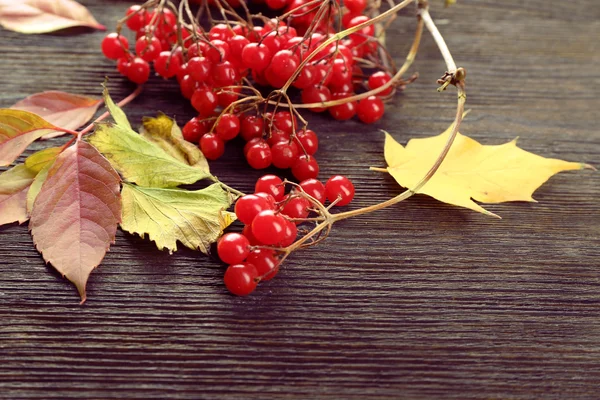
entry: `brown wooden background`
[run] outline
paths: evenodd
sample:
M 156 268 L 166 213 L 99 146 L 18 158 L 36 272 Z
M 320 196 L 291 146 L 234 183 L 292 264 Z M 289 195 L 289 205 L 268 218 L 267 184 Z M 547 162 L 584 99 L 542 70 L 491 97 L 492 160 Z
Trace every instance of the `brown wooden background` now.
M 7 399 L 166 399 L 239 399 L 262 398 L 323 399 L 405 398 L 506 399 L 596 399 L 600 397 L 600 174 L 589 171 L 558 174 L 536 193 L 537 204 L 515 203 L 487 207 L 504 218 L 500 221 L 421 196 L 380 212 L 340 223 L 323 245 L 291 256 L 276 279 L 260 286 L 253 296 L 241 299 L 227 294 L 222 283 L 223 266 L 199 254 L 183 250 L 172 256 L 156 250 L 150 242 L 122 233 L 99 269 L 90 278 L 87 304 L 79 306 L 75 288 L 42 262 L 24 225 L 0 227 L 0 398 Z M 468 107 L 473 109 L 461 131 L 486 144 L 499 144 L 519 136 L 521 147 L 542 155 L 600 165 L 600 45 L 600 7 L 597 0 L 460 0 L 457 6 L 443 10 L 440 0 L 432 0 L 432 12 L 459 65 L 468 69 Z M 382 121 L 373 126 L 309 115 L 311 127 L 320 134 L 321 179 L 342 172 L 354 179 L 358 193 L 353 208 L 387 199 L 401 191 L 390 177 L 367 170 L 370 165 L 383 165 L 381 128 L 388 130 L 400 141 L 437 134 L 450 124 L 454 111 L 454 93 L 437 94 L 435 81 L 445 70 L 433 41 L 426 35 L 415 68 L 421 78 L 393 102 Z M 29 36 L 0 30 L 0 106 L 7 107 L 29 94 L 52 89 L 99 96 L 100 84 L 106 74 L 114 98 L 122 98 L 132 90 L 98 51 L 103 33 L 76 29 L 61 33 Z M 153 77 L 142 96 L 126 108 L 133 122 L 162 110 L 182 123 L 193 115 L 173 84 Z M 245 167 L 239 141 L 211 168 L 225 183 L 248 192 L 260 173 Z M 389 32 L 392 51 L 400 62 L 409 45 L 415 19 L 406 11 Z M 111 26 L 132 1 L 81 0 L 103 24 Z

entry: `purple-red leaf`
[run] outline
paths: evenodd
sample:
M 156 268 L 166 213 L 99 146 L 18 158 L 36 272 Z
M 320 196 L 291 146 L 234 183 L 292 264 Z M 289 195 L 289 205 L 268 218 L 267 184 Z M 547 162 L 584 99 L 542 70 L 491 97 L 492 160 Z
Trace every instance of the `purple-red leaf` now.
M 0 109 L 0 166 L 10 165 L 31 143 L 41 137 L 54 131 L 59 131 L 61 130 L 35 114 L 25 111 L 9 109 Z
M 48 122 L 57 126 L 75 131 L 89 121 L 93 116 L 103 100 L 59 91 L 46 91 L 29 96 L 13 105 L 11 108 L 30 112 L 42 117 Z M 43 137 L 45 139 L 58 136 L 64 134 L 63 132 L 54 132 Z
M 29 169 L 24 165 L 20 164 L 7 171 L 0 174 L 0 225 L 16 222 L 23 223 L 28 219 L 26 204 L 28 190 L 34 179 L 37 174 Z
M 103 25 L 99 24 L 86 7 L 72 0 L 0 0 L 0 25 L 7 29 L 25 34 L 46 33 L 76 26 L 84 26 L 102 30 L 106 29 Z
M 99 265 L 110 245 L 114 242 L 116 230 L 121 217 L 120 186 L 120 178 L 107 160 L 90 144 L 80 141 L 60 154 L 50 169 L 41 190 L 34 203 L 30 221 L 30 227 L 35 245 L 42 254 L 44 259 L 76 285 L 83 303 L 86 298 L 86 284 L 91 271 Z

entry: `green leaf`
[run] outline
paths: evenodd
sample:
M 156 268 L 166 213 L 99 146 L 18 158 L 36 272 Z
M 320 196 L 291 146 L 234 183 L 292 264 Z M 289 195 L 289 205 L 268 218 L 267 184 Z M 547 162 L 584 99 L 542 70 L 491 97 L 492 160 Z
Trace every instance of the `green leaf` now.
M 122 110 L 122 109 L 115 104 L 109 94 L 108 89 L 105 83 L 103 83 L 103 95 L 106 106 L 108 109 L 111 116 L 116 123 L 116 124 L 131 130 L 131 126 L 126 115 Z
M 53 164 L 54 159 L 52 162 L 47 163 L 36 175 L 27 192 L 26 201 L 26 209 L 28 214 L 30 215 L 33 209 L 34 202 L 38 195 L 41 190 L 42 186 L 47 179 L 48 173 Z
M 35 114 L 26 111 L 11 109 L 0 109 L 0 166 L 5 166 L 9 165 L 34 141 L 45 135 L 56 131 L 61 130 Z
M 0 174 L 0 225 L 16 222 L 22 223 L 28 220 L 28 215 L 26 207 L 26 198 L 28 190 L 34 179 L 36 174 L 27 168 L 22 163 Z
M 224 229 L 235 220 L 235 214 L 224 211 L 232 204 L 232 198 L 230 194 L 222 189 L 219 184 L 214 184 L 202 190 L 190 191 L 179 189 L 146 188 L 124 183 L 122 190 L 122 217 L 121 228 L 128 232 L 137 234 L 143 237 L 147 234 L 160 250 L 167 249 L 172 252 L 177 250 L 177 240 L 187 247 L 207 253 L 210 245 L 220 237 Z
M 117 125 L 104 124 L 97 124 L 96 131 L 87 140 L 107 157 L 111 163 L 122 175 L 128 181 L 142 186 L 159 187 L 174 187 L 183 184 L 190 184 L 211 176 L 209 172 L 186 164 L 172 157 L 157 145 L 147 140 L 128 128 Z
M 53 147 L 41 150 L 35 153 L 28 157 L 25 161 L 25 166 L 33 172 L 38 173 L 47 166 L 53 162 L 63 149 L 60 147 Z
M 209 168 L 207 160 L 197 146 L 185 140 L 181 130 L 177 125 L 175 121 L 161 112 L 156 118 L 148 117 L 144 117 L 142 121 L 143 124 L 140 130 L 140 135 L 157 145 L 174 158 L 182 162 L 200 169 L 209 173 Z

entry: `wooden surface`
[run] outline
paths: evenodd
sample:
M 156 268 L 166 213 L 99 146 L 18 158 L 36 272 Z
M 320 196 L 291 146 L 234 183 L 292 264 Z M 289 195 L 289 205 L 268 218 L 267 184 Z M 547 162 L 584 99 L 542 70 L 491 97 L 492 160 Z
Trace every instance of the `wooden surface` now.
M 0 399 L 240 399 L 263 398 L 312 399 L 419 398 L 490 399 L 597 399 L 600 380 L 600 174 L 588 171 L 559 174 L 534 194 L 539 203 L 512 203 L 487 207 L 504 218 L 499 220 L 419 196 L 397 206 L 337 224 L 329 238 L 318 247 L 293 255 L 275 280 L 261 285 L 253 296 L 241 299 L 227 294 L 222 283 L 223 267 L 207 257 L 184 249 L 173 256 L 157 251 L 151 243 L 121 232 L 100 268 L 90 278 L 87 303 L 80 307 L 74 287 L 46 265 L 35 250 L 25 224 L 0 227 Z M 562 1 L 554 0 L 460 0 L 454 8 L 442 9 L 440 0 L 432 0 L 432 12 L 459 65 L 468 69 L 468 108 L 473 109 L 461 131 L 485 144 L 499 144 L 520 136 L 520 146 L 541 155 L 600 165 L 599 68 L 600 8 L 595 0 Z M 365 206 L 392 197 L 401 191 L 390 177 L 367 170 L 369 166 L 383 166 L 381 128 L 388 130 L 400 141 L 437 134 L 451 123 L 455 93 L 437 94 L 435 82 L 445 67 L 431 38 L 426 34 L 414 71 L 421 73 L 418 81 L 395 99 L 382 121 L 372 126 L 309 115 L 311 127 L 320 135 L 321 179 L 343 172 L 354 180 L 358 192 L 353 207 Z M 29 94 L 52 89 L 97 96 L 105 74 L 114 98 L 122 98 L 133 89 L 98 52 L 102 33 L 76 29 L 57 34 L 28 36 L 0 30 L 0 106 L 7 107 Z M 140 98 L 126 108 L 133 122 L 162 110 L 182 123 L 193 115 L 173 83 L 153 78 Z M 240 143 L 234 143 L 212 168 L 225 183 L 247 192 L 261 173 L 245 168 Z M 411 12 L 404 12 L 388 34 L 397 61 L 406 54 L 414 25 Z M 81 0 L 103 24 L 111 26 L 131 2 L 111 0 Z

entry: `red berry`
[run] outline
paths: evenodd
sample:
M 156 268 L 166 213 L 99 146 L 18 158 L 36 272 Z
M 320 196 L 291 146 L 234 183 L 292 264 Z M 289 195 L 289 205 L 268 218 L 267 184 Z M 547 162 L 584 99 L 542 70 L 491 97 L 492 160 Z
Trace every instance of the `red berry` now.
M 296 133 L 296 140 L 300 145 L 301 149 L 303 149 L 306 154 L 310 155 L 314 155 L 318 149 L 318 138 L 315 132 L 309 129 L 305 129 L 307 130 L 302 130 Z
M 356 114 L 357 104 L 355 101 L 351 101 L 339 105 L 333 106 L 328 109 L 329 112 L 332 117 L 337 120 L 347 120 L 352 118 Z M 350 93 L 334 93 L 332 96 L 332 100 L 336 100 L 343 99 L 353 95 Z
M 314 65 L 306 64 L 293 82 L 293 86 L 299 89 L 304 89 L 313 85 L 318 77 Z
M 179 70 L 181 66 L 179 58 L 175 55 L 168 51 L 162 51 L 159 55 L 154 62 L 154 68 L 157 74 L 165 78 L 170 78 L 176 75 Z
M 295 116 L 292 119 L 292 115 L 287 111 L 279 111 L 272 117 L 273 124 L 276 128 L 280 130 L 289 135 L 292 133 L 294 124 L 297 127 L 297 122 Z
M 212 64 L 206 57 L 200 57 L 196 56 L 189 59 L 188 64 L 189 73 L 194 80 L 198 82 L 205 82 L 210 76 Z
M 331 80 L 330 85 L 333 85 L 335 87 L 339 87 L 345 83 L 351 83 L 352 79 L 352 70 L 351 65 L 347 64 L 344 59 L 340 58 L 336 58 L 333 62 L 331 73 Z
M 265 70 L 271 61 L 272 55 L 271 51 L 265 44 L 251 43 L 245 46 L 241 54 L 241 59 L 244 66 L 258 72 Z
M 220 118 L 215 128 L 216 133 L 222 140 L 227 141 L 232 139 L 236 137 L 240 130 L 240 122 L 237 116 L 233 114 L 223 114 Z
M 209 32 L 209 36 L 210 40 L 218 39 L 221 40 L 226 41 L 236 35 L 229 26 L 225 24 L 220 23 L 215 25 L 211 28 Z
M 140 5 L 131 5 L 126 12 L 126 16 L 131 16 L 126 22 L 127 27 L 133 31 L 138 31 L 146 26 L 150 21 L 150 14 L 146 10 L 142 9 Z
M 228 61 L 224 61 L 215 65 L 212 70 L 212 77 L 216 87 L 220 87 L 231 86 L 236 82 L 238 78 L 238 74 L 233 64 Z
M 349 204 L 353 198 L 355 193 L 355 189 L 351 181 L 347 177 L 339 175 L 335 175 L 328 180 L 325 185 L 326 197 L 330 202 L 334 202 L 339 196 L 340 200 L 336 204 L 336 206 L 343 206 Z
M 148 80 L 150 73 L 150 67 L 148 63 L 144 60 L 136 56 L 131 62 L 128 69 L 127 74 L 128 79 L 135 83 L 139 84 L 143 84 Z
M 137 39 L 135 47 L 136 53 L 139 57 L 146 61 L 152 61 L 156 59 L 162 51 L 162 47 L 159 39 L 155 37 L 148 39 L 145 35 Z
M 205 157 L 210 160 L 215 160 L 219 158 L 224 154 L 225 146 L 223 140 L 213 133 L 207 133 L 200 138 L 200 148 Z
M 218 39 L 210 40 L 210 44 L 205 42 L 200 42 L 202 50 L 206 57 L 214 63 L 218 63 L 228 59 L 230 52 L 229 45 L 225 42 Z
M 288 4 L 288 0 L 266 0 L 265 2 L 268 7 L 274 10 L 277 10 L 283 8 Z
M 245 225 L 242 231 L 242 233 L 248 240 L 250 244 L 254 246 L 261 245 L 263 244 L 254 237 L 251 231 L 251 225 Z
M 228 107 L 230 105 L 237 100 L 238 100 L 241 89 L 240 87 L 229 87 L 222 90 L 219 90 L 217 94 L 218 101 L 218 105 L 224 108 Z
M 258 240 L 266 245 L 274 245 L 280 242 L 284 237 L 286 224 L 286 220 L 281 215 L 277 214 L 272 210 L 264 210 L 256 215 L 252 222 L 252 233 Z
M 307 104 L 327 102 L 331 99 L 331 93 L 326 86 L 315 86 L 304 89 L 301 94 L 302 103 Z M 320 112 L 325 111 L 326 107 L 317 107 L 315 108 L 311 108 L 311 111 L 316 112 Z
M 286 225 L 283 239 L 282 240 L 279 244 L 279 246 L 283 247 L 287 247 L 294 243 L 296 239 L 298 230 L 296 225 L 293 221 L 286 220 Z
M 324 204 L 326 199 L 326 194 L 325 187 L 322 182 L 318 180 L 313 178 L 314 179 L 308 179 L 300 182 L 300 186 L 304 192 L 314 198 L 322 204 Z
M 244 140 L 248 141 L 253 138 L 257 138 L 262 137 L 264 130 L 264 121 L 262 117 L 251 115 L 245 115 L 241 120 L 241 135 Z
M 383 71 L 378 71 L 369 77 L 368 81 L 368 85 L 370 89 L 375 89 L 380 87 L 389 82 L 392 78 L 389 74 Z M 391 85 L 390 87 L 382 91 L 377 94 L 379 96 L 386 96 L 392 93 L 393 88 Z
M 362 122 L 370 124 L 376 122 L 383 116 L 384 112 L 384 104 L 382 100 L 378 97 L 374 96 L 370 96 L 365 99 L 361 100 L 358 104 L 357 109 L 357 114 L 359 118 Z
M 195 91 L 191 99 L 191 104 L 198 112 L 201 116 L 206 117 L 212 116 L 217 105 L 218 101 L 216 94 L 212 90 L 204 88 L 202 88 Z
M 122 57 L 117 60 L 117 69 L 121 75 L 126 76 L 128 75 L 128 73 L 130 66 L 130 59 L 127 57 Z
M 229 39 L 227 42 L 230 48 L 231 56 L 238 60 L 238 61 L 242 61 L 242 53 L 244 49 L 250 42 L 246 37 L 240 35 L 236 35 Z
M 276 167 L 282 169 L 286 169 L 291 167 L 295 162 L 298 158 L 299 154 L 298 147 L 295 142 L 284 141 L 280 141 L 271 146 L 272 160 L 272 164 Z
M 308 200 L 304 198 L 298 197 L 294 197 L 287 201 L 286 201 L 281 213 L 286 216 L 293 219 L 303 219 L 307 217 L 309 213 L 310 204 Z M 298 221 L 295 223 L 299 223 L 302 221 Z
M 217 251 L 220 259 L 224 262 L 230 264 L 235 264 L 243 262 L 250 252 L 250 244 L 247 238 L 241 234 L 237 233 L 227 233 L 218 240 L 217 247 Z
M 200 139 L 207 131 L 206 126 L 203 121 L 200 121 L 196 116 L 186 123 L 182 129 L 183 136 L 185 140 L 190 141 L 188 142 L 198 143 Z
M 347 27 L 350 28 L 357 26 L 365 22 L 369 21 L 370 17 L 363 15 L 358 15 L 350 20 Z M 363 35 L 366 36 L 373 36 L 375 32 L 375 28 L 373 24 L 363 28 L 359 31 L 358 32 Z M 363 37 L 363 41 L 367 40 Z M 359 34 L 352 34 L 356 36 Z
M 260 197 L 253 194 L 243 196 L 237 200 L 234 208 L 236 216 L 242 223 L 247 224 L 251 224 L 256 216 L 262 211 L 266 210 L 270 210 L 270 206 L 268 202 L 265 198 Z
M 247 258 L 247 262 L 251 263 L 254 265 L 261 280 L 262 281 L 267 281 L 271 279 L 276 275 L 278 271 L 279 261 L 276 259 L 274 250 L 269 249 L 258 249 L 251 252 L 250 253 Z
M 297 180 L 301 181 L 317 177 L 319 172 L 319 168 L 318 164 L 316 160 L 313 156 L 301 155 L 292 167 L 292 173 Z
M 257 285 L 258 273 L 254 265 L 247 263 L 230 265 L 227 269 L 224 276 L 224 282 L 227 289 L 233 294 L 240 296 L 244 296 L 248 295 L 254 291 Z
M 358 14 L 363 12 L 367 5 L 367 1 L 365 0 L 344 0 L 344 5 L 350 12 Z
M 256 195 L 263 198 L 268 201 L 269 207 L 270 209 L 275 210 L 276 206 L 276 201 L 274 197 L 270 194 L 263 192 L 256 192 L 255 195 Z
M 280 201 L 283 200 L 285 193 L 285 187 L 282 180 L 275 175 L 268 174 L 270 175 L 265 175 L 258 179 L 255 185 L 255 192 L 260 192 L 267 193 L 273 196 L 276 201 Z
M 179 82 L 180 86 L 180 90 L 182 94 L 186 99 L 190 100 L 192 97 L 194 92 L 200 87 L 198 83 L 189 75 L 185 75 Z
M 127 56 L 127 51 L 129 44 L 127 38 L 117 33 L 110 33 L 102 40 L 101 47 L 102 51 L 106 58 L 114 60 Z
M 300 62 L 298 58 L 292 51 L 288 50 L 281 50 L 275 53 L 271 61 L 270 67 L 273 68 L 274 73 L 282 80 L 287 81 L 294 73 L 298 67 Z
M 269 146 L 266 142 L 262 141 L 262 143 L 256 143 L 250 146 L 249 147 L 246 152 L 246 158 L 248 163 L 252 168 L 257 169 L 262 169 L 266 168 L 270 166 L 272 162 L 272 155 L 271 150 Z

